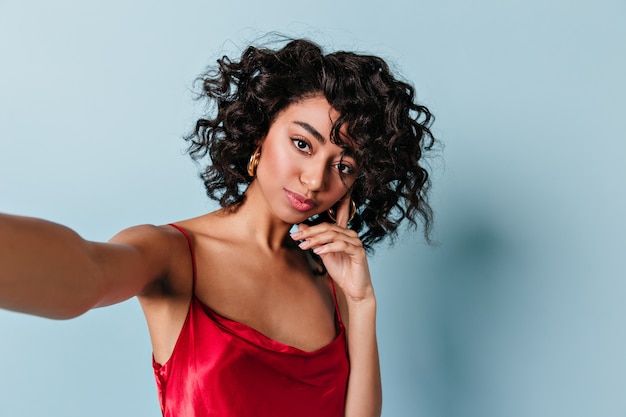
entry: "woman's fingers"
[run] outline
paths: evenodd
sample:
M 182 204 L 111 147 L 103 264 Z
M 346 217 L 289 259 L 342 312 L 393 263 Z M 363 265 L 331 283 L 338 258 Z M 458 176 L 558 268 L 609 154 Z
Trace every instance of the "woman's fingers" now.
M 347 229 L 341 229 L 339 228 L 327 230 L 312 230 L 312 227 L 301 233 L 296 239 L 301 240 L 300 247 L 303 249 L 310 249 L 319 246 L 341 241 L 356 247 L 361 247 L 362 244 L 356 233 Z
M 300 240 L 299 247 L 304 250 L 312 249 L 315 253 L 319 255 L 327 253 L 337 253 L 342 252 L 349 256 L 358 258 L 364 255 L 363 245 L 356 232 L 335 225 L 325 224 L 304 228 L 291 236 L 295 239 Z
M 298 226 L 298 231 L 291 234 L 291 236 L 294 240 L 305 241 L 312 241 L 318 243 L 325 239 L 325 243 L 328 243 L 330 240 L 339 238 L 342 236 L 345 238 L 356 238 L 358 241 L 358 235 L 353 231 L 349 229 L 327 223 L 323 223 L 315 226 L 309 226 L 302 224 Z
M 355 259 L 357 263 L 361 263 L 358 260 L 359 257 L 364 257 L 365 255 L 364 249 L 359 245 L 343 240 L 337 240 L 328 243 L 317 246 L 313 248 L 313 252 L 319 255 L 331 253 L 344 253 Z
M 350 216 L 350 212 L 351 200 L 349 195 L 346 195 L 340 202 L 339 206 L 337 210 L 336 219 L 336 224 L 341 227 L 347 228 Z
M 312 249 L 315 253 L 320 254 L 335 252 L 344 252 L 350 256 L 354 256 L 364 249 L 357 233 L 347 228 L 350 215 L 351 201 L 348 194 L 338 204 L 336 215 L 336 224 L 324 223 L 313 226 L 299 225 L 297 232 L 291 234 L 293 239 L 300 241 L 299 247 L 304 250 Z

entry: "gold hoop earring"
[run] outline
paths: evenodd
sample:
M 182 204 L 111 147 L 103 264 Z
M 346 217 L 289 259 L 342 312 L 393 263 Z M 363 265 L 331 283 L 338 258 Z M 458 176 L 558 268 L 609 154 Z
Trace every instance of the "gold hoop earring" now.
M 256 174 L 256 169 L 257 169 L 260 158 L 261 152 L 261 145 L 259 145 L 255 150 L 251 156 L 247 165 L 247 172 L 250 177 L 254 177 Z
M 350 204 L 349 217 L 348 222 L 350 222 L 354 217 L 356 213 L 356 205 L 354 201 L 355 200 L 350 199 Z M 331 208 L 327 210 L 327 213 L 330 218 L 333 222 L 336 222 L 336 216 L 335 209 Z

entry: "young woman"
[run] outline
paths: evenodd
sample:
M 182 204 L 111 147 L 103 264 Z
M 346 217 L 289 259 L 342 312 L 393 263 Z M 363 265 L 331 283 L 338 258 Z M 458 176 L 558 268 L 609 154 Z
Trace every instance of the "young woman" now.
M 382 397 L 375 325 L 376 301 L 365 252 L 384 237 L 395 233 L 402 220 L 422 220 L 427 238 L 432 216 L 426 197 L 429 182 L 421 154 L 434 143 L 429 128 L 432 118 L 427 108 L 415 103 L 413 87 L 393 77 L 383 59 L 340 51 L 325 55 L 317 45 L 305 40 L 294 40 L 277 50 L 249 47 L 237 62 L 225 57 L 202 77 L 202 96 L 209 101 L 208 115 L 198 121 L 190 138 L 190 153 L 196 160 L 208 155 L 211 161 L 202 175 L 209 197 L 219 200 L 223 209 L 171 225 L 143 225 L 124 230 L 106 243 L 89 242 L 62 225 L 31 218 L 0 215 L 0 307 L 52 318 L 72 318 L 96 307 L 114 304 L 137 295 L 143 308 L 151 337 L 154 368 L 163 416 L 380 416 Z

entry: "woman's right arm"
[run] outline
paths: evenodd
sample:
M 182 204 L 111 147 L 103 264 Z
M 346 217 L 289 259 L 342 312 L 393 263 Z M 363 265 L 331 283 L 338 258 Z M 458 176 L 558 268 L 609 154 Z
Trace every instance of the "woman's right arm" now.
M 89 242 L 67 227 L 40 219 L 0 214 L 0 308 L 57 319 L 76 317 L 92 308 L 113 304 L 144 293 L 167 276 L 171 251 L 170 245 L 171 239 L 166 238 L 163 229 L 153 226 L 140 226 L 127 229 L 116 236 L 108 243 Z

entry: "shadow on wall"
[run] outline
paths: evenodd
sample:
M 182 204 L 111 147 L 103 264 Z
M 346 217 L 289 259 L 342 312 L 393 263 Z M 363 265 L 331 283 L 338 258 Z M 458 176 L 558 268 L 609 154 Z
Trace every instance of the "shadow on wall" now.
M 439 233 L 440 246 L 435 251 L 430 268 L 432 278 L 424 283 L 426 293 L 424 311 L 428 318 L 425 324 L 424 343 L 430 345 L 429 381 L 424 385 L 429 392 L 424 394 L 435 416 L 447 417 L 496 416 L 507 406 L 498 403 L 498 392 L 503 389 L 499 367 L 503 361 L 507 361 L 505 348 L 511 329 L 511 309 L 515 309 L 520 300 L 516 298 L 516 288 L 523 279 L 520 275 L 523 256 L 520 245 L 515 240 L 511 231 L 493 217 L 485 216 L 485 210 L 470 211 L 465 208 L 462 212 L 456 212 L 454 217 L 445 219 L 446 230 Z

